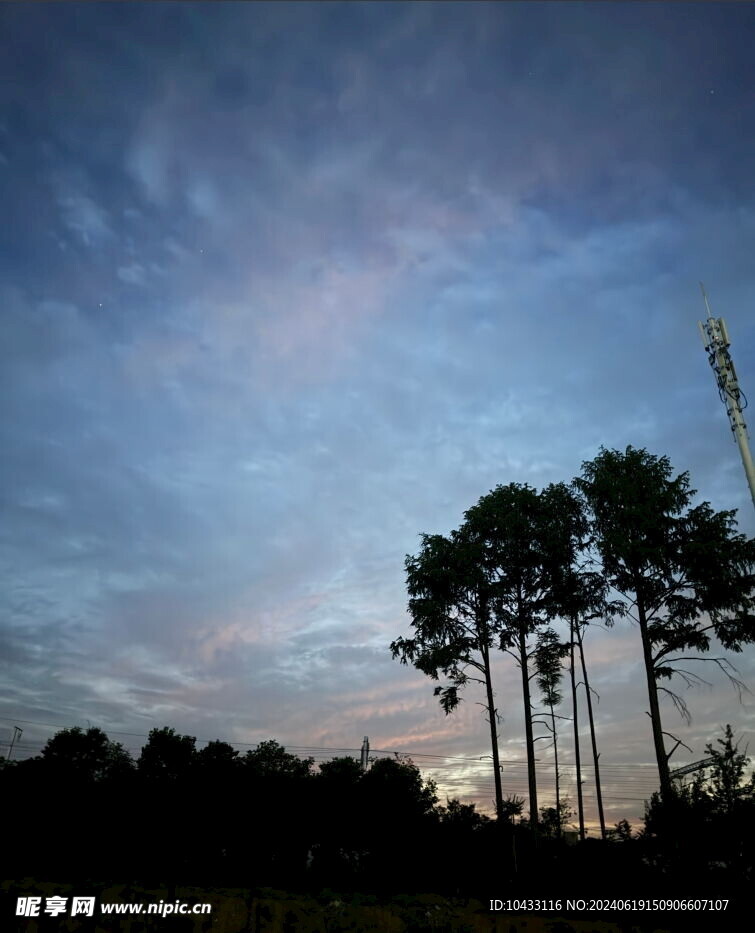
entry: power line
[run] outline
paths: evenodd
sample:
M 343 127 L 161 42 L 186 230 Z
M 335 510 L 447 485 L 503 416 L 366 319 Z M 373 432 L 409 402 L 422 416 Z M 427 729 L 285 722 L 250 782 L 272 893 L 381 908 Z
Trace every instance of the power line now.
M 479 763 L 484 762 L 488 756 L 455 756 L 395 750 L 371 749 L 372 754 L 397 755 L 412 758 L 427 758 L 448 761 L 465 761 Z M 362 749 L 354 747 L 299 746 L 286 744 L 282 746 L 288 750 L 323 752 L 353 752 L 359 754 Z M 59 724 L 28 720 L 11 717 L 0 716 L 0 720 L 61 729 L 73 728 Z M 232 746 L 259 747 L 260 742 L 246 742 L 224 739 L 210 739 L 195 737 L 198 742 L 222 741 Z M 656 767 L 652 762 L 646 763 L 629 763 L 625 765 L 602 765 L 601 770 L 609 771 L 613 769 Z M 137 738 L 149 739 L 149 733 L 137 733 L 106 729 L 102 729 L 108 735 L 119 735 Z M 527 759 L 503 759 L 502 764 L 505 769 L 527 767 Z M 559 762 L 559 770 L 576 768 L 576 764 L 567 762 Z M 586 766 L 582 765 L 582 771 L 586 771 Z

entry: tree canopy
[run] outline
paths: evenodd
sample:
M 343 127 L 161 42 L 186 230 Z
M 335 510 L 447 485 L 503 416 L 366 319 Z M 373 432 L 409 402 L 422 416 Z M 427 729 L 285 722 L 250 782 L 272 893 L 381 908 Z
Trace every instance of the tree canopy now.
M 628 446 L 624 452 L 602 449 L 597 458 L 582 465 L 582 476 L 573 481 L 590 508 L 593 539 L 600 556 L 605 579 L 618 593 L 630 600 L 629 614 L 639 624 L 647 680 L 653 736 L 662 793 L 671 791 L 669 759 L 679 742 L 668 753 L 665 747 L 658 693 L 668 694 L 683 715 L 689 715 L 684 700 L 666 684 L 676 674 L 690 684 L 702 678 L 681 664 L 704 659 L 714 636 L 725 649 L 736 652 L 755 639 L 755 573 L 755 542 L 735 532 L 734 510 L 715 513 L 707 501 L 693 508 L 688 506 L 696 491 L 691 489 L 687 472 L 674 478 L 670 460 Z M 719 656 L 710 658 L 739 686 L 728 660 Z

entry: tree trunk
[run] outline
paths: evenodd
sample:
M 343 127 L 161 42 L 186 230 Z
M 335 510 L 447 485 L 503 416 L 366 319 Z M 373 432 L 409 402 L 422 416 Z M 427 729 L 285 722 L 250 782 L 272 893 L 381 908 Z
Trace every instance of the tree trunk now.
M 580 840 L 584 840 L 585 836 L 584 819 L 584 810 L 582 792 L 581 765 L 578 720 L 577 694 L 575 672 L 574 653 L 576 620 L 573 616 L 570 620 L 570 672 L 573 709 L 574 744 L 576 771 L 576 781 Z
M 499 758 L 498 740 L 495 708 L 490 667 L 489 648 L 486 644 L 482 646 L 482 651 L 487 699 L 487 707 L 490 726 L 492 753 L 494 772 L 496 813 L 498 821 L 502 821 L 503 801 L 502 793 L 501 772 Z
M 526 640 L 524 630 L 520 625 L 519 634 L 519 643 L 520 663 L 522 674 L 523 692 L 525 719 L 525 728 L 527 752 L 528 780 L 530 804 L 530 824 L 533 830 L 537 832 L 538 822 L 538 809 L 535 762 L 534 755 L 534 745 L 529 677 Z
M 557 838 L 561 839 L 562 833 L 560 802 L 560 780 L 558 764 L 558 759 L 557 736 L 555 714 L 553 704 L 550 704 L 554 749 L 555 771 L 555 787 L 556 803 L 557 825 Z
M 642 600 L 637 593 L 637 608 L 647 680 L 650 711 L 654 744 L 659 774 L 661 796 L 663 800 L 668 800 L 671 790 L 671 783 L 668 760 L 665 750 L 659 706 L 657 685 L 655 680 L 652 653 L 645 611 Z
M 577 624 L 576 631 L 586 696 L 594 766 L 596 789 L 596 794 L 602 839 L 606 840 L 606 831 L 599 766 L 599 762 L 591 696 L 583 647 L 583 639 L 581 629 Z

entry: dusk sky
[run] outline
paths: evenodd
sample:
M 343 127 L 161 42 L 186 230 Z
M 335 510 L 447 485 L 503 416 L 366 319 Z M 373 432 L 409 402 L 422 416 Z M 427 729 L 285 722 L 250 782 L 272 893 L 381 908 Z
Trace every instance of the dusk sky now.
M 375 754 L 408 753 L 441 792 L 492 807 L 488 727 L 471 688 L 457 713 L 444 717 L 428 678 L 390 658 L 389 642 L 410 633 L 403 557 L 418 550 L 420 533 L 448 533 L 495 484 L 569 482 L 601 448 L 645 447 L 689 474 L 698 501 L 738 511 L 739 531 L 755 535 L 755 519 L 742 466 L 696 327 L 705 314 L 698 281 L 705 281 L 714 314 L 726 318 L 741 387 L 755 400 L 755 186 L 755 5 L 735 3 L 9 3 L 0 5 L 0 379 L 0 569 L 0 754 L 6 754 L 14 723 L 25 731 L 13 757 L 36 755 L 56 727 L 97 725 L 136 754 L 153 726 L 236 743 L 241 751 L 268 737 L 319 761 L 369 740 Z M 638 629 L 625 622 L 588 635 L 609 820 L 636 819 L 657 781 Z M 694 718 L 689 726 L 665 703 L 664 727 L 684 740 L 672 767 L 700 758 L 725 722 L 746 742 L 755 740 L 755 696 L 738 696 L 714 665 L 697 665 L 710 685 L 683 692 Z M 503 657 L 497 673 L 504 793 L 526 793 L 520 675 Z M 566 792 L 575 803 L 572 742 L 562 736 Z M 755 691 L 755 649 L 731 658 Z M 544 801 L 552 784 L 551 751 L 539 750 Z M 590 822 L 595 813 L 590 773 L 584 788 Z

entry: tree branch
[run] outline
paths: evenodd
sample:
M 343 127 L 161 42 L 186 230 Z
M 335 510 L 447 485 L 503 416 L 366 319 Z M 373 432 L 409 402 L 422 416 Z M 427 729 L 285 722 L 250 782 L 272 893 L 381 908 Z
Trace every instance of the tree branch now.
M 677 694 L 673 691 L 663 686 L 658 686 L 658 690 L 668 695 L 671 699 L 679 713 L 689 726 L 691 723 L 691 715 L 685 701 Z
M 678 747 L 679 745 L 683 745 L 690 753 L 692 753 L 692 749 L 676 736 L 668 732 L 663 731 L 662 734 L 676 740 L 676 744 L 672 750 L 666 754 L 666 761 L 668 762 L 671 757 Z
M 716 657 L 684 656 L 676 658 L 670 658 L 665 661 L 666 664 L 675 663 L 682 661 L 698 661 L 711 662 L 715 663 L 724 674 L 737 692 L 740 703 L 742 702 L 742 695 L 744 692 L 751 694 L 749 687 L 741 680 L 733 675 L 730 671 L 738 673 L 737 669 L 727 658 L 721 657 Z M 710 683 L 694 673 L 678 669 L 673 671 L 683 676 L 684 674 L 711 687 Z
M 669 645 L 664 648 L 660 649 L 657 654 L 653 656 L 653 663 L 654 663 L 664 657 L 675 649 L 675 645 Z M 694 634 L 703 634 L 714 629 L 713 624 L 694 630 Z M 665 663 L 671 663 L 675 659 L 670 659 Z M 690 658 L 683 658 L 679 660 L 690 660 Z M 706 659 L 700 658 L 700 660 L 708 660 Z

